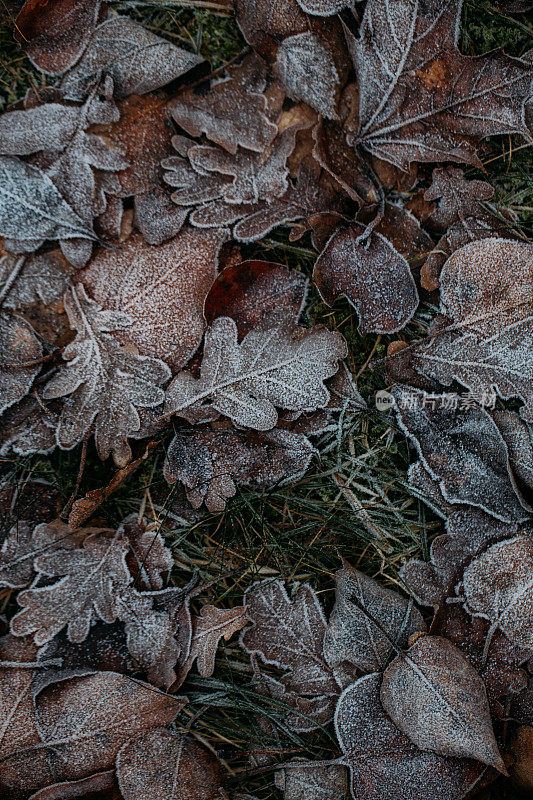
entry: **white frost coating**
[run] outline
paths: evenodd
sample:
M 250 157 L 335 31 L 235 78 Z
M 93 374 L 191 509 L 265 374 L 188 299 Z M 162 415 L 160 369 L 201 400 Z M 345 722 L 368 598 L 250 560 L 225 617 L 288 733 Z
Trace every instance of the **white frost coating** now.
M 41 345 L 31 325 L 23 318 L 0 311 L 0 413 L 11 407 L 28 393 L 36 376 L 42 367 L 39 361 L 43 353 Z
M 346 354 L 346 343 L 340 335 L 319 327 L 311 329 L 295 328 L 292 319 L 277 320 L 273 323 L 263 322 L 254 329 L 238 344 L 236 324 L 229 317 L 219 317 L 205 335 L 204 354 L 199 380 L 186 372 L 180 373 L 169 386 L 165 402 L 166 413 L 186 415 L 203 408 L 206 404 L 243 426 L 266 432 L 275 426 L 278 418 L 276 407 L 297 411 L 309 411 L 325 407 L 331 397 L 323 381 L 338 371 L 338 363 Z
M 317 16 L 322 16 L 327 17 L 338 13 L 345 8 L 353 8 L 354 2 L 356 0 L 298 0 L 298 3 L 304 12 Z
M 0 258 L 0 294 L 4 308 L 17 309 L 38 301 L 48 304 L 62 295 L 68 284 L 70 273 L 57 252 L 49 251 L 27 257 L 21 266 L 18 258 L 10 254 Z
M 324 46 L 316 35 L 309 32 L 285 38 L 279 46 L 274 67 L 285 90 L 292 99 L 304 101 L 324 116 L 331 119 L 339 119 L 336 109 L 339 84 L 339 78 L 334 59 L 329 49 Z

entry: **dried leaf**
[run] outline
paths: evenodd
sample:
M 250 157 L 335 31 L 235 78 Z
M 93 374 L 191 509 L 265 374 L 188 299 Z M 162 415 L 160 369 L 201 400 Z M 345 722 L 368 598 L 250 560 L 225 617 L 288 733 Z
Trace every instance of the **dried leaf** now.
M 441 230 L 445 231 L 453 225 L 459 222 L 466 226 L 468 218 L 482 219 L 490 216 L 481 203 L 494 195 L 494 188 L 484 181 L 476 180 L 465 180 L 464 171 L 455 167 L 449 166 L 447 167 L 439 167 L 433 170 L 431 187 L 424 192 L 424 198 L 429 201 L 438 200 L 437 206 L 430 216 L 431 221 Z
M 533 726 L 520 726 L 517 731 L 512 746 L 512 751 L 514 758 L 514 762 L 510 771 L 514 782 L 524 791 L 529 792 L 533 789 Z
M 182 672 L 182 679 L 186 675 L 196 659 L 199 674 L 203 677 L 209 677 L 213 675 L 215 668 L 215 659 L 218 646 L 221 639 L 228 641 L 234 633 L 242 629 L 248 622 L 244 605 L 228 609 L 221 609 L 211 605 L 204 605 L 198 616 L 193 617 L 193 633 L 188 660 Z
M 0 455 L 5 456 L 11 449 L 19 455 L 27 455 L 33 453 L 50 453 L 56 446 L 56 439 L 55 434 L 59 418 L 41 402 L 37 401 L 36 397 L 32 395 L 23 399 L 3 413 L 0 419 Z
M 174 559 L 161 534 L 153 527 L 147 529 L 146 525 L 142 520 L 139 522 L 137 515 L 133 514 L 126 518 L 118 529 L 128 537 L 131 547 L 131 558 L 128 558 L 128 566 L 136 587 L 140 585 L 147 589 L 157 590 L 163 588 L 164 580 L 174 565 Z
M 66 74 L 60 85 L 65 97 L 74 100 L 82 100 L 95 77 L 102 73 L 112 76 L 117 98 L 133 94 L 143 94 L 157 89 L 185 73 L 203 61 L 201 57 L 186 51 L 157 36 L 129 18 L 117 16 L 106 20 L 97 27 L 91 37 L 83 55 L 74 68 Z
M 88 777 L 73 781 L 56 783 L 31 795 L 30 800 L 74 800 L 74 798 L 82 798 L 82 800 L 103 800 L 104 796 L 100 793 L 105 793 L 105 800 L 119 800 L 118 795 L 113 791 L 116 787 L 115 774 L 115 770 L 111 769 L 103 772 L 96 773 Z
M 102 0 L 27 0 L 15 21 L 14 38 L 22 45 L 33 64 L 46 74 L 57 75 L 64 72 L 76 63 L 88 42 L 96 24 Z
M 191 738 L 165 730 L 158 729 L 133 739 L 122 747 L 117 757 L 117 774 L 121 792 L 124 800 L 205 800 L 220 800 L 219 790 L 222 783 L 222 771 L 214 755 Z
M 41 345 L 31 325 L 19 316 L 0 311 L 0 413 L 12 406 L 20 400 L 29 392 L 35 378 L 40 371 L 43 352 Z
M 87 676 L 61 681 L 46 687 L 36 698 L 36 720 L 41 741 L 18 749 L 0 763 L 0 779 L 5 791 L 23 790 L 27 792 L 41 788 L 55 782 L 77 780 L 113 766 L 116 755 L 122 746 L 138 733 L 163 725 L 169 725 L 183 706 L 183 699 L 159 692 L 152 686 L 113 672 L 102 672 Z
M 27 522 L 22 520 L 13 526 L 4 540 L 0 552 L 0 587 L 21 588 L 28 585 L 31 581 L 34 574 L 32 557 L 35 550 L 32 537 L 33 527 Z
M 391 640 L 400 648 L 405 646 L 412 634 L 427 630 L 420 612 L 411 603 L 396 592 L 386 588 L 344 562 L 344 567 L 336 572 L 336 595 L 335 604 L 328 625 L 324 642 L 324 654 L 329 666 L 338 671 L 345 661 L 363 672 L 381 670 L 385 667 L 394 651 L 391 646 Z
M 38 742 L 40 738 L 34 716 L 31 688 L 34 675 L 34 670 L 23 667 L 0 667 L 0 739 L 2 759 L 21 748 L 30 747 Z M 24 662 L 36 662 L 35 647 L 26 640 L 16 639 L 9 635 L 0 638 L 0 655 L 3 661 L 7 660 L 13 663 L 17 661 Z M 0 788 L 2 783 L 3 773 L 3 765 L 0 759 Z
M 313 130 L 313 137 L 314 141 L 313 156 L 317 161 L 354 201 L 361 203 L 368 197 L 373 202 L 377 201 L 373 187 L 360 161 L 346 142 L 345 132 L 338 123 L 326 120 L 320 120 Z
M 456 0 L 431 0 L 422 8 L 416 0 L 400 0 L 391 5 L 385 0 L 372 0 L 366 6 L 358 40 L 347 31 L 348 44 L 358 77 L 360 90 L 359 127 L 350 142 L 407 171 L 412 161 L 453 161 L 480 164 L 475 148 L 476 141 L 485 136 L 507 133 L 528 133 L 524 120 L 524 103 L 529 90 L 530 68 L 526 62 L 495 51 L 477 58 L 462 55 L 457 48 L 461 3 Z
M 409 387 L 394 387 L 392 392 L 396 400 L 399 424 L 411 440 L 432 478 L 438 482 L 445 499 L 452 503 L 460 503 L 481 508 L 489 514 L 505 522 L 527 519 L 527 505 L 520 497 L 509 468 L 509 457 L 506 445 L 495 424 L 486 410 L 474 403 L 463 409 L 456 395 L 431 395 L 428 401 L 423 391 Z M 457 403 L 447 403 L 450 398 L 457 398 Z
M 348 790 L 348 778 L 346 768 L 340 765 L 324 766 L 315 765 L 311 762 L 296 762 L 275 773 L 275 786 L 284 793 L 284 800 L 345 800 Z
M 332 119 L 338 119 L 337 108 L 339 100 L 341 78 L 338 73 L 334 57 L 327 40 L 323 40 L 316 33 L 306 32 L 285 38 L 279 45 L 274 66 L 274 72 L 286 92 L 293 100 L 306 102 L 323 116 Z
M 316 263 L 313 276 L 322 298 L 330 305 L 343 294 L 355 308 L 359 316 L 361 330 L 388 333 L 396 332 L 406 325 L 412 317 L 418 305 L 418 293 L 408 263 L 385 237 L 378 233 L 373 233 L 369 243 L 358 243 L 358 237 L 365 231 L 363 226 L 353 222 L 351 226 L 339 231 L 332 236 Z
M 495 411 L 492 416 L 506 443 L 509 453 L 510 463 L 515 477 L 525 486 L 533 490 L 533 429 L 513 411 Z
M 298 3 L 304 12 L 314 15 L 328 17 L 338 13 L 345 8 L 352 8 L 355 0 L 298 0 Z
M 135 351 L 121 347 L 111 333 L 129 328 L 132 322 L 124 312 L 102 310 L 98 304 L 88 298 L 81 283 L 65 296 L 65 305 L 72 328 L 77 330 L 76 339 L 63 350 L 63 359 L 68 362 L 45 387 L 42 397 L 49 399 L 71 395 L 62 410 L 57 433 L 58 446 L 68 449 L 80 441 L 94 424 L 96 444 L 99 456 L 104 459 L 112 454 L 117 466 L 124 467 L 131 459 L 131 450 L 127 442 L 127 436 L 141 427 L 137 407 L 155 407 L 163 401 L 163 391 L 158 387 L 171 376 L 168 367 L 158 359 L 137 355 Z
M 344 753 L 343 761 L 349 767 L 352 781 L 351 791 L 354 799 L 377 800 L 391 800 L 396 797 L 405 800 L 459 800 L 473 790 L 485 770 L 476 762 L 464 759 L 448 758 L 420 749 L 394 725 L 381 706 L 380 697 L 381 676 L 377 672 L 363 677 L 345 690 L 338 702 L 335 718 L 335 726 L 338 740 Z
M 115 312 L 119 318 L 128 315 L 130 326 L 120 325 L 122 332 L 117 328 L 112 337 L 125 346 L 129 343 L 134 344 L 141 355 L 160 358 L 176 371 L 190 359 L 200 343 L 205 326 L 203 310 L 205 299 L 216 277 L 219 252 L 227 234 L 222 230 L 202 231 L 186 228 L 170 241 L 157 247 L 147 245 L 138 234 L 134 234 L 118 249 L 102 248 L 96 252 L 88 267 L 79 277 L 90 295 L 108 314 Z
M 172 201 L 170 197 L 163 187 L 157 187 L 153 190 L 134 197 L 134 223 L 141 233 L 148 244 L 159 245 L 173 238 L 182 229 L 189 213 L 189 209 L 176 206 Z
M 530 406 L 533 393 L 532 353 L 531 349 L 533 320 L 531 313 L 533 306 L 533 244 L 490 238 L 471 243 L 456 251 L 446 263 L 441 274 L 441 311 L 455 323 L 446 331 L 415 348 L 413 364 L 417 370 L 447 386 L 456 380 L 479 396 L 495 391 L 504 399 L 519 397 L 527 404 L 520 410 L 524 419 L 532 419 L 533 411 Z
M 3 307 L 9 309 L 19 309 L 34 303 L 40 302 L 46 305 L 61 296 L 67 287 L 71 272 L 64 257 L 58 249 L 39 253 L 34 255 L 18 257 L 8 254 L 0 258 L 0 291 Z
M 231 418 L 240 425 L 258 430 L 269 430 L 275 426 L 278 418 L 276 407 L 297 411 L 313 410 L 328 405 L 329 393 L 323 382 L 338 370 L 338 362 L 346 355 L 346 346 L 342 337 L 321 327 L 311 329 L 295 328 L 292 319 L 279 319 L 256 326 L 238 345 L 236 324 L 229 318 L 220 316 L 206 332 L 200 379 L 196 379 L 188 372 L 181 373 L 173 380 L 168 389 L 165 404 L 166 411 L 191 419 L 191 414 L 205 414 L 206 404 L 209 400 L 209 410 L 215 410 Z
M 470 613 L 487 618 L 490 622 L 493 630 L 498 628 L 503 631 L 510 641 L 521 647 L 533 649 L 533 631 L 531 621 L 533 617 L 533 542 L 529 536 L 520 535 L 513 538 L 494 544 L 471 562 L 464 572 L 463 581 L 467 609 Z
M 308 281 L 302 273 L 295 270 L 290 270 L 284 265 L 265 261 L 249 260 L 224 269 L 215 281 L 206 298 L 204 312 L 209 325 L 219 316 L 229 316 L 235 321 L 239 340 L 269 316 L 281 310 L 291 315 L 296 323 L 302 310 L 307 294 Z
M 275 430 L 264 433 L 249 432 L 245 433 L 231 430 L 177 432 L 168 448 L 164 471 L 165 477 L 170 484 L 180 480 L 185 486 L 188 500 L 194 508 L 198 508 L 204 503 L 211 512 L 223 512 L 227 500 L 236 494 L 236 484 L 243 485 L 268 486 L 299 477 L 306 471 L 315 450 L 303 434 L 281 430 Z

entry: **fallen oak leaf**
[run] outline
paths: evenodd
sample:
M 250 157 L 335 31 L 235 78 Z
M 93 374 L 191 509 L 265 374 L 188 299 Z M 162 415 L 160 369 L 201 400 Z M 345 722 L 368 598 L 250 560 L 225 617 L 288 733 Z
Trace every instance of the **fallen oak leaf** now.
M 74 100 L 82 100 L 95 77 L 103 73 L 111 76 L 113 80 L 116 96 L 120 98 L 132 94 L 143 94 L 157 89 L 192 69 L 203 61 L 201 57 L 180 48 L 161 38 L 127 17 L 113 16 L 102 22 L 94 31 L 80 60 L 63 78 L 60 87 L 65 97 Z
M 4 757 L 20 748 L 30 746 L 38 742 L 40 738 L 35 718 L 31 690 L 34 673 L 33 669 L 12 667 L 7 668 L 0 665 L 0 741 L 2 753 Z M 29 639 L 18 639 L 8 634 L 0 639 L 0 656 L 2 660 L 29 662 L 36 662 L 36 649 Z M 1 783 L 2 768 L 0 763 L 0 785 Z
M 41 370 L 42 363 L 43 349 L 31 325 L 21 317 L 0 311 L 0 413 L 11 407 L 25 396 L 30 390 L 35 378 Z
M 432 174 L 432 182 L 430 186 L 423 194 L 426 201 L 438 201 L 434 210 L 428 217 L 439 230 L 445 231 L 453 225 L 460 223 L 467 227 L 467 220 L 472 218 L 483 219 L 491 216 L 482 205 L 483 201 L 491 199 L 494 194 L 494 187 L 482 180 L 465 180 L 464 171 L 456 167 L 436 167 Z
M 189 654 L 186 662 L 180 672 L 178 687 L 182 683 L 196 660 L 198 672 L 202 677 L 211 677 L 215 669 L 215 659 L 218 646 L 221 639 L 228 641 L 233 634 L 245 627 L 248 622 L 246 615 L 246 610 L 244 606 L 237 606 L 230 609 L 218 608 L 212 605 L 204 605 L 201 609 L 199 614 L 192 617 L 193 631 Z
M 73 66 L 80 57 L 91 36 L 97 21 L 102 0 L 27 0 L 16 18 L 14 28 L 14 38 L 22 45 L 33 64 L 40 70 L 49 75 L 59 75 Z
M 157 729 L 143 734 L 124 744 L 117 756 L 116 766 L 119 785 L 124 800 L 159 800 L 163 797 L 167 800 L 218 800 L 222 797 L 219 791 L 222 784 L 222 772 L 217 760 L 211 752 L 190 737 L 165 730 Z
M 4 456 L 11 450 L 21 455 L 27 455 L 33 453 L 50 453 L 57 445 L 55 434 L 58 422 L 58 416 L 33 394 L 25 397 L 2 414 L 0 418 L 0 455 Z
M 130 542 L 131 551 L 127 558 L 128 568 L 134 579 L 134 585 L 150 590 L 158 590 L 163 588 L 164 581 L 168 576 L 174 564 L 174 559 L 170 550 L 165 544 L 162 535 L 156 528 L 147 526 L 143 520 L 139 520 L 136 514 L 132 514 L 121 523 L 119 530 L 124 532 Z
M 13 310 L 20 309 L 37 302 L 48 304 L 60 297 L 66 289 L 73 270 L 69 266 L 66 260 L 59 250 L 52 250 L 25 256 L 16 256 L 8 252 L 0 258 L 0 302 L 2 307 Z
M 185 227 L 176 237 L 157 247 L 146 244 L 139 234 L 134 234 L 118 249 L 101 248 L 96 252 L 89 265 L 78 277 L 91 297 L 107 314 L 116 313 L 119 318 L 129 317 L 130 326 L 119 325 L 112 336 L 125 347 L 130 343 L 136 346 L 141 355 L 159 358 L 164 361 L 175 371 L 179 370 L 194 354 L 200 343 L 205 328 L 204 305 L 206 297 L 216 277 L 219 252 L 228 235 L 222 230 L 200 231 Z
M 342 337 L 321 327 L 310 329 L 296 328 L 291 318 L 283 318 L 259 324 L 238 343 L 236 325 L 229 317 L 219 317 L 205 334 L 203 361 L 198 379 L 186 372 L 180 373 L 171 383 L 166 394 L 165 411 L 168 415 L 177 414 L 188 419 L 202 418 L 206 410 L 214 410 L 229 417 L 242 426 L 264 431 L 275 427 L 278 417 L 275 406 L 296 411 L 314 410 L 328 405 L 329 393 L 323 381 L 337 372 L 339 361 L 346 356 L 346 345 Z
M 32 556 L 35 550 L 33 539 L 33 527 L 26 520 L 22 520 L 12 527 L 3 541 L 0 552 L 0 587 L 22 588 L 30 583 L 34 574 Z
M 304 434 L 276 429 L 262 433 L 229 430 L 209 430 L 182 432 L 175 435 L 169 446 L 164 467 L 165 478 L 171 485 L 178 480 L 184 484 L 189 502 L 195 508 L 199 508 L 204 502 L 209 511 L 216 512 L 223 511 L 227 500 L 236 494 L 236 484 L 243 485 L 267 486 L 290 480 L 295 480 L 305 472 L 314 453 L 314 448 Z
M 58 446 L 70 448 L 83 438 L 94 423 L 96 445 L 99 456 L 104 459 L 112 454 L 117 466 L 124 467 L 131 459 L 131 450 L 127 442 L 128 435 L 141 427 L 137 407 L 155 407 L 163 401 L 163 392 L 160 385 L 170 378 L 170 369 L 159 359 L 139 355 L 133 350 L 121 346 L 111 333 L 131 327 L 130 317 L 119 311 L 105 311 L 87 296 L 83 286 L 71 287 L 65 298 L 65 305 L 71 326 L 77 331 L 76 339 L 63 350 L 63 357 L 66 363 L 44 388 L 43 397 L 49 399 L 71 396 L 63 406 L 57 431 Z
M 476 759 L 507 774 L 506 769 L 494 737 L 485 687 L 482 680 L 457 647 L 442 637 L 420 636 L 406 653 L 400 653 L 384 672 L 380 693 L 382 705 L 393 721 L 420 749 L 433 751 L 441 755 Z
M 346 767 L 335 763 L 330 766 L 313 765 L 313 762 L 294 761 L 275 773 L 275 785 L 284 795 L 284 800 L 345 800 L 348 790 L 348 779 Z

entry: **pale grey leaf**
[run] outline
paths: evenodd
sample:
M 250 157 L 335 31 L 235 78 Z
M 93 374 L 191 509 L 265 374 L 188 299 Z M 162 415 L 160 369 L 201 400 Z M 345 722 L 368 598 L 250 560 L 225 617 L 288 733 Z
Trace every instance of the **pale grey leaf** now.
M 492 416 L 507 445 L 512 470 L 517 479 L 524 485 L 533 490 L 533 431 L 530 424 L 524 422 L 514 411 L 494 411 Z
M 22 520 L 12 527 L 3 541 L 0 552 L 0 587 L 21 588 L 28 585 L 31 581 L 34 574 L 33 565 L 34 546 L 32 537 L 33 527 L 27 522 Z
M 21 317 L 0 311 L 0 413 L 11 407 L 28 393 L 34 380 L 41 368 L 40 360 L 43 354 L 41 345 L 31 325 Z
M 71 273 L 58 250 L 53 250 L 39 253 L 26 257 L 21 264 L 19 258 L 9 254 L 0 259 L 0 294 L 5 295 L 2 303 L 5 308 L 18 309 L 39 301 L 46 305 L 61 296 L 67 287 Z
M 348 790 L 348 774 L 345 766 L 341 765 L 322 766 L 314 765 L 313 762 L 295 761 L 294 763 L 275 773 L 275 786 L 284 793 L 284 800 L 345 800 Z
M 308 32 L 286 37 L 278 46 L 274 70 L 286 93 L 294 100 L 305 102 L 326 118 L 338 119 L 337 109 L 340 80 L 332 53 L 321 41 L 316 33 Z

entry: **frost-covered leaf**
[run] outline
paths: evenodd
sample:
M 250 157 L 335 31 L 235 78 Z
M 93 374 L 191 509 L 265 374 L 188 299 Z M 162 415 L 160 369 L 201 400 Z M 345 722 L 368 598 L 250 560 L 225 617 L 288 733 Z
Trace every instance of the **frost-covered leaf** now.
M 56 432 L 58 417 L 52 410 L 48 410 L 42 401 L 38 401 L 34 395 L 29 395 L 5 411 L 0 418 L 0 455 L 5 455 L 11 450 L 21 455 L 27 455 L 33 453 L 48 453 L 56 447 Z
M 99 771 L 111 768 L 121 747 L 138 733 L 171 723 L 184 704 L 183 698 L 164 694 L 148 684 L 113 672 L 98 672 L 88 676 L 60 681 L 47 686 L 35 698 L 36 720 L 40 741 L 18 749 L 1 763 L 0 784 L 6 792 L 30 792 L 59 781 L 77 780 Z
M 533 490 L 533 431 L 531 425 L 525 422 L 514 411 L 495 411 L 492 416 L 507 445 L 512 470 L 519 483 Z
M 343 663 L 347 662 L 363 672 L 381 670 L 385 667 L 394 651 L 391 647 L 391 639 L 400 648 L 405 646 L 413 633 L 425 631 L 426 627 L 420 612 L 407 600 L 396 592 L 382 586 L 374 580 L 355 569 L 345 562 L 343 568 L 336 572 L 336 594 L 335 605 L 329 620 L 324 643 L 324 652 L 326 660 L 333 669 L 342 668 Z
M 352 8 L 354 4 L 354 0 L 298 0 L 298 3 L 304 12 L 314 15 L 327 17 L 338 13 L 346 8 Z
M 290 692 L 309 698 L 336 696 L 339 691 L 338 685 L 323 655 L 323 645 L 326 628 L 324 615 L 315 592 L 307 585 L 300 586 L 292 601 L 280 581 L 269 580 L 252 585 L 246 590 L 244 598 L 245 613 L 247 618 L 253 624 L 241 634 L 241 644 L 247 652 L 258 656 L 266 663 L 277 667 L 284 672 L 281 682 L 282 686 Z
M 46 173 L 38 168 L 12 157 L 1 156 L 0 161 L 0 233 L 6 237 L 35 243 L 35 248 L 45 239 L 55 239 L 66 240 L 83 238 L 93 242 L 97 238 L 94 232 L 65 200 Z
M 472 613 L 487 618 L 494 629 L 498 628 L 504 632 L 511 642 L 521 647 L 533 650 L 533 540 L 528 535 L 520 535 L 511 539 L 496 543 L 471 562 L 464 572 L 463 581 L 467 609 Z
M 332 119 L 338 119 L 337 108 L 339 97 L 340 79 L 333 55 L 327 45 L 327 39 L 324 43 L 313 31 L 286 37 L 279 45 L 274 66 L 274 72 L 287 94 L 294 100 L 306 102 L 323 116 Z
M 311 762 L 295 762 L 275 773 L 275 786 L 284 793 L 284 800 L 345 800 L 348 790 L 348 777 L 346 768 L 342 765 L 321 766 L 315 765 Z
M 428 201 L 438 201 L 436 209 L 430 214 L 431 221 L 441 230 L 445 231 L 453 225 L 459 222 L 466 226 L 468 218 L 482 219 L 489 215 L 481 203 L 490 199 L 494 194 L 494 188 L 484 181 L 478 180 L 465 180 L 464 171 L 455 167 L 449 166 L 447 167 L 439 167 L 433 170 L 431 186 L 424 192 L 424 198 Z
M 209 677 L 213 675 L 215 668 L 215 660 L 218 646 L 221 639 L 228 641 L 232 635 L 243 628 L 247 623 L 246 611 L 244 606 L 237 606 L 230 609 L 218 608 L 212 605 L 203 605 L 199 615 L 193 617 L 193 633 L 188 657 L 179 679 L 183 680 L 196 659 L 199 674 L 203 677 Z
M 399 423 L 413 443 L 432 478 L 438 482 L 445 499 L 450 502 L 479 507 L 491 515 L 505 522 L 527 518 L 528 505 L 520 496 L 509 468 L 509 453 L 500 432 L 487 411 L 475 403 L 463 408 L 458 395 L 430 395 L 428 400 L 423 391 L 410 387 L 398 387 L 391 390 L 396 400 Z
M 347 144 L 344 130 L 338 123 L 321 119 L 313 130 L 313 137 L 314 141 L 313 156 L 317 161 L 354 201 L 361 203 L 367 198 L 375 203 L 378 199 L 364 167 L 352 148 Z
M 123 746 L 117 756 L 117 774 L 122 797 L 126 800 L 211 800 L 221 800 L 222 796 L 219 792 L 222 782 L 222 771 L 214 755 L 191 737 L 187 737 L 167 730 L 158 729 L 134 738 Z
M 159 245 L 174 237 L 182 228 L 189 213 L 189 209 L 177 206 L 171 199 L 169 194 L 161 185 L 151 190 L 134 198 L 134 223 L 141 233 L 148 244 Z
M 418 294 L 407 260 L 397 252 L 391 243 L 380 233 L 373 233 L 369 243 L 359 243 L 358 239 L 364 231 L 363 225 L 355 223 L 348 227 L 335 233 L 329 241 L 316 263 L 313 276 L 322 297 L 330 305 L 343 294 L 356 309 L 361 322 L 361 330 L 366 331 L 393 333 L 403 328 L 412 317 L 418 304 Z
M 20 317 L 0 311 L 0 413 L 11 407 L 29 392 L 34 379 L 41 369 L 40 361 L 43 351 L 40 343 L 31 325 Z
M 74 800 L 78 798 L 85 800 L 89 798 L 99 800 L 120 800 L 116 783 L 115 770 L 111 769 L 95 773 L 85 778 L 73 781 L 62 781 L 51 785 L 32 794 L 29 800 Z
M 211 512 L 223 511 L 227 500 L 236 494 L 236 485 L 268 486 L 290 479 L 296 479 L 306 471 L 315 449 L 303 434 L 282 430 L 275 430 L 262 433 L 229 430 L 184 431 L 177 433 L 169 445 L 164 470 L 167 481 L 172 484 L 178 480 L 184 484 L 189 502 L 196 509 L 204 503 Z
M 33 527 L 27 522 L 22 520 L 12 527 L 3 541 L 0 553 L 0 587 L 21 588 L 28 585 L 34 576 L 33 563 L 33 556 L 35 548 L 32 539 Z
M 453 161 L 480 164 L 474 145 L 485 136 L 508 133 L 529 134 L 524 119 L 524 103 L 529 93 L 530 67 L 526 62 L 495 51 L 477 58 L 462 55 L 456 47 L 460 28 L 458 21 L 461 5 L 460 0 L 431 0 L 423 6 L 416 0 L 398 0 L 392 5 L 385 0 L 372 0 L 366 6 L 358 40 L 347 31 L 348 45 L 354 62 L 360 88 L 359 125 L 350 142 L 407 171 L 412 161 Z
M 15 20 L 14 37 L 20 43 L 35 66 L 47 74 L 56 75 L 63 73 L 76 63 L 88 42 L 96 24 L 102 0 L 55 0 L 51 3 L 40 0 L 27 0 Z
M 441 755 L 476 759 L 505 773 L 505 768 L 494 737 L 485 687 L 480 677 L 458 649 L 443 637 L 421 636 L 405 654 L 401 654 L 385 669 L 380 693 L 382 704 L 394 723 L 422 750 L 429 750 Z
M 290 270 L 284 265 L 266 261 L 250 260 L 224 269 L 216 279 L 206 299 L 204 311 L 207 322 L 212 323 L 218 316 L 230 316 L 236 324 L 239 340 L 253 328 L 269 316 L 282 310 L 293 316 L 296 323 L 303 308 L 307 293 L 308 281 L 304 274 L 295 270 Z
M 339 362 L 346 354 L 346 346 L 342 337 L 319 326 L 311 329 L 296 328 L 291 318 L 279 318 L 259 324 L 238 343 L 236 324 L 229 317 L 219 317 L 206 332 L 200 378 L 196 379 L 188 372 L 180 373 L 172 382 L 167 391 L 165 406 L 166 414 L 177 414 L 191 420 L 192 416 L 212 409 L 231 418 L 240 425 L 262 431 L 275 427 L 278 417 L 276 407 L 296 411 L 314 410 L 327 405 L 330 395 L 323 381 L 337 372 Z
M 129 544 L 124 535 L 118 533 L 111 537 L 101 534 L 91 534 L 84 539 L 82 548 L 67 550 L 62 549 L 49 553 L 45 552 L 36 556 L 34 563 L 37 572 L 51 578 L 62 578 L 46 586 L 32 588 L 19 593 L 18 601 L 22 608 L 12 620 L 11 627 L 14 634 L 20 636 L 33 634 L 36 644 L 41 645 L 49 641 L 67 625 L 70 641 L 82 642 L 88 634 L 92 622 L 97 618 L 109 623 L 114 622 L 120 613 L 120 605 L 116 592 L 117 588 L 132 581 L 126 563 L 126 555 Z
M 459 800 L 472 791 L 485 771 L 478 763 L 471 760 L 444 757 L 419 748 L 395 726 L 383 709 L 380 699 L 381 674 L 375 673 L 363 677 L 347 688 L 341 696 L 336 709 L 335 726 L 338 740 L 344 754 L 343 761 L 349 768 L 352 782 L 351 790 L 354 800 L 390 800 L 395 797 L 404 800 Z
M 50 303 L 62 295 L 68 284 L 71 272 L 64 257 L 58 249 L 21 257 L 7 254 L 0 258 L 0 291 L 3 308 L 18 309 L 39 301 L 45 305 Z
M 170 241 L 157 247 L 146 244 L 138 234 L 134 234 L 118 249 L 101 248 L 96 253 L 87 268 L 79 277 L 90 295 L 107 313 L 116 312 L 119 318 L 127 315 L 131 324 L 114 333 L 114 338 L 123 345 L 134 344 L 141 355 L 161 358 L 174 370 L 181 368 L 192 356 L 200 343 L 205 326 L 203 310 L 205 299 L 216 277 L 219 252 L 227 234 L 220 230 L 202 231 L 186 228 Z
M 448 331 L 444 331 L 414 349 L 413 364 L 417 370 L 447 386 L 456 380 L 481 397 L 495 391 L 504 399 L 520 397 L 526 405 L 520 411 L 525 420 L 533 418 L 532 402 L 533 392 L 533 245 L 522 242 L 490 238 L 470 243 L 456 251 L 447 261 L 441 273 L 441 311 L 454 322 Z
M 19 749 L 34 746 L 40 739 L 36 723 L 32 698 L 32 683 L 35 673 L 30 667 L 0 667 L 0 745 L 3 759 Z M 13 663 L 17 662 L 36 662 L 36 647 L 28 640 L 17 639 L 9 634 L 0 638 L 0 661 Z M 2 786 L 3 772 L 2 763 L 0 761 L 0 790 Z
M 278 128 L 267 116 L 268 109 L 266 96 L 249 88 L 246 84 L 246 72 L 256 72 L 256 61 L 253 57 L 244 61 L 237 74 L 232 70 L 228 70 L 228 77 L 212 84 L 208 92 L 198 92 L 191 88 L 181 92 L 172 100 L 171 107 L 172 115 L 177 124 L 192 136 L 198 137 L 202 134 L 234 155 L 238 146 L 257 152 L 261 152 L 274 141 Z
M 170 369 L 159 359 L 138 355 L 134 350 L 121 347 L 110 332 L 124 330 L 131 326 L 130 318 L 123 312 L 102 310 L 98 304 L 88 298 L 81 283 L 64 297 L 71 327 L 77 331 L 76 339 L 63 350 L 63 358 L 67 362 L 44 388 L 43 397 L 49 399 L 70 396 L 63 406 L 57 432 L 58 446 L 68 449 L 82 439 L 94 423 L 97 450 L 102 460 L 113 454 L 116 466 L 125 466 L 131 458 L 131 451 L 127 441 L 128 435 L 141 427 L 137 407 L 155 407 L 163 401 L 163 392 L 160 387 L 170 376 Z
M 101 23 L 94 31 L 83 55 L 74 68 L 65 75 L 60 85 L 65 97 L 75 100 L 81 100 L 95 78 L 102 73 L 112 76 L 116 95 L 122 97 L 131 94 L 142 94 L 155 90 L 185 73 L 203 61 L 201 57 L 186 51 L 157 36 L 153 33 L 127 17 L 114 16 Z
M 174 564 L 174 559 L 170 550 L 165 544 L 163 538 L 157 529 L 148 529 L 143 521 L 139 521 L 137 515 L 131 515 L 124 520 L 119 529 L 124 532 L 130 541 L 131 555 L 128 559 L 128 567 L 134 579 L 134 583 L 137 587 L 141 586 L 147 589 L 157 590 L 163 588 L 163 584 Z

